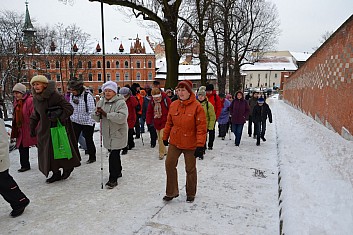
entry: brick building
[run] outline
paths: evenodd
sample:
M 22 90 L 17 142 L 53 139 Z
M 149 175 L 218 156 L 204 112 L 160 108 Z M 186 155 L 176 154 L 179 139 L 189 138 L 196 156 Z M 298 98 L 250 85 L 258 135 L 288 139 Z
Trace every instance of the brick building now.
M 18 44 L 18 52 L 17 56 L 20 66 L 14 76 L 29 87 L 30 78 L 40 73 L 57 82 L 57 87 L 59 91 L 66 91 L 66 84 L 70 77 L 80 77 L 84 79 L 85 85 L 90 88 L 97 94 L 104 81 L 103 66 L 103 58 L 101 44 L 97 43 L 94 48 L 81 48 L 84 46 L 75 43 L 69 50 L 61 48 L 52 41 L 47 51 L 39 49 L 35 39 L 36 31 L 31 22 L 28 9 L 28 3 L 26 3 L 26 10 L 25 21 L 22 40 Z M 137 36 L 136 38 L 115 38 L 111 40 L 106 39 L 105 48 L 105 79 L 114 81 L 121 87 L 127 84 L 138 83 L 143 87 L 148 84 L 152 84 L 155 77 L 155 55 L 148 37 L 142 39 Z M 0 59 L 1 67 L 6 69 L 6 65 L 9 59 L 4 57 Z M 11 84 L 8 84 L 8 90 L 12 89 Z
M 335 131 L 347 139 L 353 140 L 353 100 L 351 96 L 353 89 L 353 14 L 349 19 L 340 26 L 332 35 L 297 71 L 288 78 L 284 80 L 284 87 L 283 96 L 285 101 L 302 111 L 327 127 Z

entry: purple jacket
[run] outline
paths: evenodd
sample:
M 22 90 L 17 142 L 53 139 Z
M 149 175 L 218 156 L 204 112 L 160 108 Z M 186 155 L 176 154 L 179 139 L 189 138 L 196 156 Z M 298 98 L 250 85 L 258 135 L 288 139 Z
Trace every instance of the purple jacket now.
M 18 130 L 18 133 L 14 133 L 16 136 L 16 146 L 17 148 L 22 144 L 23 147 L 29 147 L 37 144 L 37 138 L 35 137 L 30 137 L 30 117 L 34 109 L 33 106 L 33 98 L 31 94 L 28 93 L 24 95 L 23 100 L 23 109 L 22 107 L 23 121 L 22 126 L 19 128 L 15 127 L 16 123 L 15 117 L 13 120 L 12 125 L 12 130 Z M 17 101 L 15 99 L 14 105 L 14 109 L 15 111 L 17 105 Z
M 229 100 L 225 99 L 223 99 L 223 105 L 221 113 L 218 119 L 218 123 L 221 124 L 227 124 L 229 121 L 229 117 L 230 113 L 229 110 L 231 103 Z
M 250 109 L 248 103 L 244 98 L 243 92 L 239 91 L 235 94 L 235 97 L 230 107 L 230 113 L 232 116 L 231 120 L 232 124 L 244 124 L 246 121 L 250 112 Z M 240 99 L 237 98 L 237 94 L 240 93 L 242 94 L 242 98 Z

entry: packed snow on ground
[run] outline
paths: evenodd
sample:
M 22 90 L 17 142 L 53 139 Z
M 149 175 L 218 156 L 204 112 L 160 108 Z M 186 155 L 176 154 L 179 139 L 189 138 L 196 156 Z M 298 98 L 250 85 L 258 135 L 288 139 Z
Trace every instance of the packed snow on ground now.
M 178 164 L 180 196 L 167 203 L 162 201 L 165 191 L 165 178 L 164 161 L 158 159 L 158 148 L 150 148 L 148 133 L 143 134 L 143 143 L 141 139 L 134 140 L 137 147 L 122 157 L 123 177 L 118 180 L 119 186 L 111 190 L 102 189 L 101 172 L 104 185 L 108 178 L 108 161 L 106 150 L 100 148 L 99 132 L 95 133 L 98 161 L 92 164 L 84 164 L 88 157 L 82 150 L 82 165 L 76 168 L 69 179 L 51 184 L 45 184 L 45 178 L 38 170 L 36 148 L 31 148 L 31 170 L 23 173 L 18 173 L 19 163 L 19 155 L 17 150 L 10 153 L 11 165 L 10 172 L 24 193 L 30 198 L 31 202 L 22 216 L 15 218 L 9 217 L 10 207 L 4 200 L 0 199 L 0 226 L 2 234 L 176 234 L 267 234 L 271 235 L 280 233 L 280 223 L 285 234 L 350 234 L 353 229 L 353 214 L 351 156 L 353 149 L 352 144 L 275 97 L 267 99 L 273 112 L 274 120 L 272 124 L 268 123 L 266 135 L 267 141 L 256 147 L 255 140 L 247 136 L 247 125 L 245 125 L 240 147 L 234 146 L 234 136 L 227 135 L 225 141 L 216 137 L 214 149 L 206 152 L 205 159 L 197 161 L 198 177 L 198 191 L 194 203 L 186 203 L 184 162 L 182 156 Z M 103 162 L 103 171 L 101 171 L 101 155 Z

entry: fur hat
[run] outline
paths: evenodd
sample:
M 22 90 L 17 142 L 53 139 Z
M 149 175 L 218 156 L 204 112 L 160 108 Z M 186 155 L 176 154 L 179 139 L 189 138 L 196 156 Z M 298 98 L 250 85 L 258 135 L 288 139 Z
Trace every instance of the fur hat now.
M 207 96 L 206 95 L 206 87 L 205 86 L 201 86 L 198 90 L 197 95 Z
M 107 82 L 103 84 L 102 89 L 104 91 L 107 89 L 113 90 L 116 94 L 117 92 L 117 84 L 115 82 L 111 81 L 107 81 Z
M 151 94 L 152 96 L 161 94 L 161 92 L 159 88 L 153 88 L 151 92 Z
M 69 80 L 67 86 L 68 89 L 72 90 L 76 90 L 78 91 L 83 89 L 83 79 L 79 79 L 75 77 L 74 77 L 70 79 Z
M 15 92 L 21 92 L 19 93 L 25 94 L 26 92 L 26 86 L 20 83 L 19 83 L 15 84 L 15 85 L 12 90 L 13 92 L 17 91 Z
M 260 97 L 261 98 L 258 98 L 257 102 L 263 104 L 265 102 L 264 98 Z
M 187 89 L 189 93 L 193 93 L 192 86 L 192 82 L 188 80 L 184 80 L 180 82 L 179 81 L 177 88 L 183 88 Z
M 37 75 L 35 76 L 31 79 L 30 83 L 32 86 L 34 82 L 39 82 L 48 84 L 48 80 L 45 76 L 41 75 Z
M 124 96 L 130 94 L 131 92 L 131 90 L 127 87 L 123 87 L 119 90 L 119 94 L 124 95 Z
M 206 91 L 213 91 L 214 89 L 214 85 L 212 84 L 207 84 L 206 87 Z

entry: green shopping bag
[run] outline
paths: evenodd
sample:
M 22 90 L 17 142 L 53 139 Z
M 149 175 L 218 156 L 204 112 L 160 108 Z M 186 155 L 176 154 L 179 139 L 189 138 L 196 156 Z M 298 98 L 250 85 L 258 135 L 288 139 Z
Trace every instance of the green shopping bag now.
M 72 158 L 72 154 L 70 145 L 67 133 L 65 127 L 65 125 L 64 127 L 58 119 L 57 123 L 57 127 L 54 127 L 50 128 L 51 134 L 52 143 L 54 155 L 54 159 L 70 159 Z

